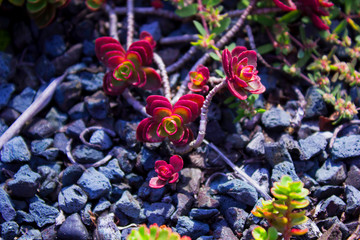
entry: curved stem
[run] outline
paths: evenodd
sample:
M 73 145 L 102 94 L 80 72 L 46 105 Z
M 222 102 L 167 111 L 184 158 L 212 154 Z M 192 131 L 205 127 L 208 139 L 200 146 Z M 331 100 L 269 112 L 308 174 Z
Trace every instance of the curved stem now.
M 174 20 L 180 21 L 184 21 L 185 19 L 180 17 L 174 13 L 174 12 L 162 9 L 157 9 L 150 7 L 138 7 L 133 9 L 136 14 L 152 15 L 156 15 L 162 17 L 168 18 Z M 128 14 L 127 13 L 127 8 L 123 7 L 116 7 L 114 10 L 117 14 L 122 15 Z
M 127 87 L 122 94 L 122 95 L 133 108 L 138 111 L 143 115 L 146 117 L 148 117 L 150 116 L 146 113 L 145 106 L 140 103 L 140 102 L 136 100 Z
M 196 52 L 197 48 L 195 46 L 191 46 L 189 50 L 177 61 L 171 65 L 166 68 L 166 71 L 169 73 L 175 72 L 176 71 L 184 65 L 185 63 L 186 62 L 191 59 L 191 58 Z
M 168 44 L 185 43 L 191 42 L 192 41 L 196 41 L 198 40 L 198 36 L 196 35 L 185 34 L 185 35 L 180 36 L 164 37 L 159 40 L 159 44 L 165 45 Z
M 134 5 L 133 0 L 127 0 L 127 40 L 126 45 L 127 43 L 127 49 L 129 48 L 133 41 L 134 29 Z
M 156 53 L 154 53 L 153 58 L 155 62 L 159 68 L 162 80 L 162 82 L 164 90 L 164 94 L 166 98 L 170 101 L 171 101 L 171 94 L 169 80 L 165 66 L 165 65 L 161 57 Z
M 110 37 L 111 37 L 119 41 L 119 38 L 117 32 L 117 23 L 118 21 L 117 16 L 113 9 L 107 3 L 105 9 L 107 11 L 109 18 L 109 33 Z

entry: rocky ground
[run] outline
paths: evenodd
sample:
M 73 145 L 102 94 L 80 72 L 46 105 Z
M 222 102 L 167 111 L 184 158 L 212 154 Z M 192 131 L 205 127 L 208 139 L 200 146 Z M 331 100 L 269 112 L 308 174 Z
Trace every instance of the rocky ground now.
M 60 11 L 55 21 L 47 28 L 39 30 L 27 17 L 21 10 L 5 3 L 1 10 L 0 29 L 8 29 L 11 39 L 9 46 L 0 55 L 0 134 L 4 133 L 8 128 L 45 88 L 51 79 L 62 74 L 69 67 L 82 70 L 68 75 L 56 90 L 51 102 L 27 124 L 20 133 L 5 144 L 1 150 L 0 196 L 1 234 L 2 239 L 125 239 L 134 224 L 156 224 L 169 226 L 182 235 L 189 235 L 193 240 L 218 239 L 251 239 L 251 230 L 257 225 L 267 226 L 266 221 L 256 218 L 250 213 L 261 197 L 251 185 L 237 178 L 217 154 L 206 144 L 186 155 L 182 155 L 185 163 L 177 184 L 154 190 L 148 186 L 149 179 L 155 175 L 154 164 L 158 159 L 168 160 L 172 153 L 168 143 L 144 144 L 136 141 L 135 132 L 137 123 L 144 118 L 128 104 L 123 97 L 110 97 L 105 95 L 102 89 L 102 80 L 105 70 L 95 57 L 94 42 L 96 38 L 107 34 L 107 16 L 104 11 L 92 12 L 86 9 L 83 2 L 71 1 L 68 7 Z M 236 113 L 222 102 L 230 95 L 227 89 L 217 94 L 210 108 L 206 139 L 216 145 L 238 166 L 259 183 L 263 190 L 269 192 L 273 182 L 277 181 L 284 175 L 289 175 L 295 180 L 301 180 L 310 191 L 307 215 L 310 219 L 303 227 L 310 229 L 306 235 L 296 239 L 346 239 L 359 228 L 360 196 L 360 129 L 357 124 L 348 124 L 339 131 L 321 131 L 318 118 L 332 111 L 324 102 L 320 93 L 300 80 L 260 66 L 259 73 L 267 90 L 255 103 L 268 111 L 247 121 L 233 123 Z M 191 22 L 183 22 L 150 15 L 136 15 L 136 33 L 145 30 L 151 33 L 158 42 L 165 37 L 197 33 Z M 190 48 L 187 42 L 179 44 L 159 44 L 156 50 L 168 66 L 172 64 Z M 185 77 L 192 65 L 203 53 L 199 51 L 182 69 L 170 75 L 170 84 L 175 85 L 176 81 Z M 120 40 L 124 44 L 126 37 L 126 17 L 119 16 Z M 149 92 L 133 89 L 134 94 L 143 104 Z M 241 32 L 235 40 L 239 45 L 247 44 Z M 71 157 L 81 164 L 71 164 Z

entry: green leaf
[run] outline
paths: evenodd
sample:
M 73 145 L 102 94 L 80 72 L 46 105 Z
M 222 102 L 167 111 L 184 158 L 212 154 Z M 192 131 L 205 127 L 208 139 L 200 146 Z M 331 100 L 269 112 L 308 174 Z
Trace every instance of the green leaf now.
M 257 52 L 260 54 L 265 54 L 270 52 L 274 50 L 273 44 L 269 43 L 267 44 L 262 45 L 257 48 Z
M 232 43 L 226 46 L 225 48 L 226 48 L 231 52 L 236 46 L 236 44 L 237 43 L 233 42 Z
M 304 215 L 303 216 L 295 218 L 292 218 L 291 221 L 291 226 L 299 225 L 304 223 L 307 222 L 308 218 Z
M 196 28 L 200 34 L 200 35 L 205 36 L 207 35 L 206 31 L 202 25 L 202 24 L 195 20 L 193 22 Z
M 354 0 L 345 0 L 345 14 L 348 15 L 350 14 L 352 7 L 352 3 L 353 5 Z
M 1 29 L 0 30 L 0 51 L 5 51 L 5 50 L 10 43 L 11 41 L 11 37 L 8 31 Z
M 252 236 L 253 236 L 255 240 L 266 240 L 267 238 L 267 233 L 265 229 L 259 226 L 255 228 L 254 228 L 252 232 Z
M 264 15 L 256 15 L 252 16 L 252 19 L 257 22 L 258 22 L 262 25 L 265 26 L 270 27 L 274 25 L 276 23 L 274 18 L 272 17 L 274 16 Z
M 333 33 L 339 34 L 346 28 L 347 24 L 347 23 L 346 19 L 345 19 L 341 21 L 338 25 L 333 31 Z
M 224 104 L 229 104 L 235 100 L 236 100 L 236 97 L 235 96 L 231 96 L 227 98 L 226 98 L 224 102 Z
M 299 60 L 296 64 L 296 67 L 300 68 L 304 66 L 305 66 L 305 65 L 311 57 L 311 52 L 309 51 L 302 51 L 302 54 L 300 53 L 301 49 L 299 52 L 301 57 L 300 58 L 298 53 L 298 56 Z
M 211 33 L 220 34 L 226 30 L 230 24 L 231 23 L 231 19 L 227 17 L 228 18 L 225 18 L 219 22 L 220 24 L 220 26 L 213 29 Z
M 215 70 L 215 71 L 220 77 L 225 78 L 226 77 L 224 73 L 220 70 L 218 69 Z
M 268 229 L 268 240 L 276 240 L 278 237 L 278 231 L 275 229 L 277 228 L 271 227 Z
M 222 0 L 203 0 L 202 3 L 207 7 L 205 8 L 210 8 L 219 4 L 219 2 L 220 4 Z
M 209 56 L 210 54 L 210 58 L 211 57 L 216 61 L 220 61 L 220 57 L 216 54 L 214 52 L 210 52 Z
M 167 230 L 163 229 L 162 228 L 159 232 L 159 234 L 157 238 L 157 240 L 167 240 L 168 238 L 169 232 Z
M 256 109 L 256 112 L 259 113 L 265 113 L 266 111 L 266 110 L 262 108 L 260 108 Z
M 24 4 L 25 0 L 9 0 L 9 2 L 16 6 L 22 6 Z M 1 6 L 1 2 L 0 4 Z
M 175 12 L 178 16 L 183 17 L 188 17 L 192 16 L 196 14 L 198 9 L 198 5 L 194 3 L 180 9 L 177 9 Z
M 293 11 L 292 11 L 286 14 L 279 19 L 278 22 L 290 23 L 293 22 L 298 19 L 301 15 L 301 14 L 299 10 L 295 10 Z

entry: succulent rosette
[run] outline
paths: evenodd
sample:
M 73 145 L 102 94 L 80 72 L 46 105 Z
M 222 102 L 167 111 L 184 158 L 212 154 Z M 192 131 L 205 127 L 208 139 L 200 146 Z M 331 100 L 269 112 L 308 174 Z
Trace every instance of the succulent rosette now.
M 257 75 L 258 71 L 256 70 L 257 62 L 257 57 L 256 52 L 252 50 L 248 50 L 244 47 L 240 47 L 238 46 L 233 49 L 231 53 L 228 49 L 225 49 L 222 54 L 222 62 L 226 77 L 228 88 L 233 95 L 241 100 L 245 100 L 247 97 L 247 92 L 254 94 L 260 94 L 265 91 L 265 87 L 262 85 L 260 77 Z
M 164 187 L 166 183 L 173 183 L 177 181 L 179 177 L 179 173 L 178 173 L 183 167 L 183 160 L 181 156 L 175 155 L 171 157 L 170 156 L 169 165 L 166 161 L 162 160 L 157 160 L 155 163 L 155 170 L 158 175 L 159 176 L 151 178 L 150 183 L 149 181 L 149 186 L 153 188 L 160 188 Z
M 204 65 L 199 65 L 196 69 L 196 71 L 191 71 L 189 74 L 190 78 L 190 82 L 188 84 L 188 88 L 193 92 L 206 92 L 210 89 L 209 88 L 206 84 L 209 79 L 210 74 L 208 68 L 203 66 Z
M 159 95 L 152 95 L 147 98 L 146 112 L 152 117 L 143 119 L 138 125 L 136 135 L 138 140 L 144 142 L 161 142 L 167 137 L 174 145 L 181 146 L 185 145 L 193 139 L 193 132 L 185 125 L 195 120 L 200 114 L 204 100 L 203 96 L 196 94 L 188 94 L 183 96 L 172 106 L 168 99 Z
M 152 68 L 147 66 L 151 64 L 153 55 L 153 49 L 149 42 L 145 40 L 141 40 L 133 43 L 126 52 L 118 41 L 110 37 L 101 37 L 95 40 L 95 50 L 97 58 L 106 66 L 111 70 L 104 75 L 103 86 L 105 92 L 110 95 L 117 95 L 123 92 L 130 85 L 143 88 L 149 90 L 157 90 L 161 85 L 161 79 L 158 73 Z
M 148 41 L 153 49 L 154 49 L 156 45 L 156 41 L 154 40 L 152 35 L 149 33 L 145 31 L 142 31 L 140 34 L 140 40 L 144 40 Z

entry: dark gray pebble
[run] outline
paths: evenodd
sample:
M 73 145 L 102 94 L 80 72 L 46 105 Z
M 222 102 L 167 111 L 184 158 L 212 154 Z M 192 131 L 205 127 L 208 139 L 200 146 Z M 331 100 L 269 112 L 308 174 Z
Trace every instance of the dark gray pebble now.
M 159 226 L 166 224 L 167 220 L 168 220 L 175 210 L 175 208 L 172 204 L 166 203 L 152 203 L 151 205 L 145 206 L 145 210 L 144 212 L 147 219 L 150 225 L 155 223 Z
M 41 177 L 38 173 L 33 172 L 28 165 L 23 165 L 14 176 L 14 179 L 9 181 L 7 184 L 8 187 L 11 192 L 11 195 L 18 197 L 26 198 L 33 197 L 36 193 L 39 186 L 39 182 Z
M 346 178 L 346 165 L 342 162 L 335 162 L 335 161 L 331 159 L 327 159 L 323 165 L 316 172 L 316 181 L 320 183 L 321 184 L 325 184 L 338 185 L 344 182 Z
M 111 186 L 109 179 L 105 177 L 105 175 L 100 172 L 98 172 L 95 168 L 91 167 L 85 171 L 77 182 L 78 185 L 85 191 L 89 198 L 90 199 L 96 199 L 101 197 L 109 193 Z
M 122 195 L 120 199 L 115 203 L 116 209 L 120 211 L 127 216 L 136 219 L 139 217 L 141 208 L 140 203 L 133 197 L 129 191 L 125 191 Z
M 21 161 L 19 162 L 27 162 L 30 160 L 31 154 L 24 140 L 21 136 L 18 136 L 11 139 L 11 140 L 4 144 L 3 148 L 2 148 L 0 153 L 1 155 L 1 161 L 5 163 L 9 163 Z
M 86 240 L 89 238 L 89 234 L 86 228 L 82 222 L 80 216 L 76 213 L 73 214 L 66 218 L 65 222 L 61 225 L 58 231 L 58 239 L 65 240 Z
M 9 106 L 19 112 L 22 113 L 30 106 L 33 101 L 36 94 L 36 91 L 29 87 L 27 87 L 18 95 L 16 96 L 10 101 Z
M 94 163 L 104 158 L 102 151 L 97 150 L 86 145 L 82 144 L 81 145 L 77 145 L 72 151 L 73 156 L 78 163 L 80 163 L 89 164 Z
M 64 170 L 63 174 L 62 181 L 63 186 L 68 186 L 76 183 L 83 173 L 84 171 L 81 167 L 80 165 L 75 165 L 77 164 L 69 166 Z
M 57 208 L 50 206 L 39 200 L 31 203 L 30 203 L 29 207 L 29 211 L 32 216 L 33 216 L 36 223 L 38 227 L 42 227 L 48 224 L 56 223 L 55 222 L 55 220 L 59 213 L 59 211 Z
M 186 216 L 182 216 L 178 218 L 178 221 L 176 226 L 176 230 L 180 235 L 184 235 L 188 236 L 193 239 L 195 239 L 199 237 L 208 233 L 210 229 L 208 224 L 199 221 L 193 220 Z
M 75 185 L 71 185 L 71 186 L 63 188 L 60 192 L 58 196 L 58 201 L 60 209 L 69 214 L 77 212 L 81 210 L 85 205 L 87 201 L 87 196 L 86 194 L 79 186 Z
M 2 239 L 7 240 L 13 240 L 19 233 L 19 227 L 17 223 L 13 221 L 8 221 L 1 224 L 1 235 Z
M 192 219 L 199 220 L 207 220 L 218 214 L 219 214 L 219 210 L 214 208 L 210 209 L 192 208 L 189 214 L 189 215 Z
M 349 158 L 358 157 L 360 156 L 360 135 L 353 135 L 349 136 L 345 136 L 340 138 L 335 139 L 331 153 L 332 157 L 335 159 L 345 159 Z
M 255 188 L 254 188 L 249 184 L 246 182 L 239 179 L 234 179 L 222 184 L 220 184 L 218 188 L 219 188 L 219 193 L 226 194 L 243 203 L 247 205 L 253 206 L 256 202 L 258 199 L 258 194 Z
M 2 218 L 6 221 L 10 221 L 14 219 L 16 215 L 15 209 L 14 208 L 11 202 L 11 198 L 9 196 L 1 186 L 0 189 L 0 211 Z
M 349 185 L 345 186 L 346 205 L 346 213 L 351 215 L 358 216 L 360 212 L 360 191 L 354 187 Z

